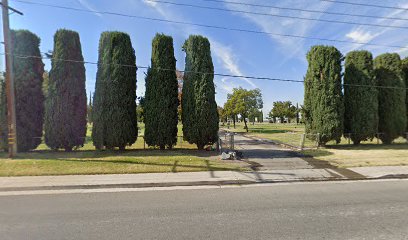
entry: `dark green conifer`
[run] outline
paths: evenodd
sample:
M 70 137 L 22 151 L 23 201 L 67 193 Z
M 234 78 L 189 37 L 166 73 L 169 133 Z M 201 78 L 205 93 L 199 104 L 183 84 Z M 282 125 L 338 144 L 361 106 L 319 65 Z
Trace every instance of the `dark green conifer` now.
M 53 57 L 51 65 L 51 70 L 49 74 L 48 90 L 46 102 L 45 127 L 45 142 L 50 148 L 55 150 L 62 149 L 69 151 L 84 145 L 86 134 L 87 122 L 86 118 L 87 112 L 87 102 L 85 84 L 85 67 L 84 65 L 79 34 L 73 31 L 63 29 L 57 31 L 54 37 L 54 44 Z
M 40 39 L 34 34 L 26 30 L 19 30 L 15 31 L 11 31 L 11 35 L 13 43 L 14 81 L 15 85 L 15 94 L 17 130 L 17 148 L 19 152 L 23 152 L 35 149 L 42 142 L 44 109 L 44 96 L 42 91 L 42 87 L 44 68 L 39 47 Z M 7 120 L 7 110 L 5 84 L 3 79 L 2 85 L 1 98 L 1 134 L 2 148 L 7 150 L 8 129 Z M 26 58 L 20 57 L 29 55 L 34 57 Z
M 353 51 L 347 54 L 345 62 L 344 87 L 345 114 L 344 121 L 344 128 L 345 137 L 350 137 L 354 144 L 358 144 L 362 141 L 375 138 L 378 128 L 378 94 L 374 77 L 373 58 L 371 53 L 367 51 Z
M 92 131 L 93 144 L 98 149 L 106 148 L 111 149 L 117 147 L 122 150 L 127 146 L 136 142 L 138 130 L 137 128 L 136 105 L 136 59 L 134 50 L 131 44 L 131 40 L 128 34 L 120 32 L 103 32 L 101 36 L 99 44 L 99 57 L 92 113 L 93 126 Z
M 217 105 L 215 101 L 214 70 L 211 54 L 210 43 L 207 38 L 201 36 L 191 35 L 182 48 L 186 52 L 185 67 L 185 72 L 183 84 L 182 101 L 182 111 L 183 133 L 185 140 L 193 144 L 197 145 L 198 149 L 203 149 L 205 145 L 217 142 L 219 126 L 218 123 L 218 116 Z
M 8 140 L 7 142 L 8 136 L 8 130 L 7 111 L 6 90 L 5 80 L 4 73 L 0 72 L 0 149 L 7 151 L 8 149 Z
M 178 130 L 177 126 L 178 122 L 178 83 L 176 73 L 176 60 L 174 56 L 173 40 L 172 37 L 161 34 L 157 34 L 153 40 L 152 45 L 152 50 L 151 67 L 148 71 L 148 76 L 146 77 L 145 114 L 145 141 L 150 146 L 158 146 L 162 149 L 166 148 L 172 148 L 177 142 L 177 134 Z
M 313 46 L 306 56 L 309 64 L 305 80 L 305 91 L 304 108 L 306 128 L 306 133 L 313 135 L 308 136 L 315 139 L 318 135 L 319 141 L 319 145 L 324 145 L 329 141 L 334 140 L 340 142 L 343 131 L 344 106 L 343 99 L 341 77 L 341 63 L 343 58 L 341 53 L 334 47 L 328 46 Z
M 408 57 L 406 57 L 406 58 L 402 60 L 402 68 L 404 75 L 405 83 L 405 87 L 408 88 Z M 408 91 L 406 88 L 406 103 L 407 121 L 406 132 L 407 134 L 408 132 Z M 405 137 L 408 138 L 408 135 L 406 134 Z
M 407 115 L 406 114 L 406 98 L 405 83 L 403 77 L 402 67 L 400 57 L 397 53 L 386 53 L 375 58 L 374 63 L 375 74 L 379 87 L 379 132 L 381 133 L 380 138 L 384 144 L 388 144 L 392 143 L 397 138 L 404 135 L 406 128 Z

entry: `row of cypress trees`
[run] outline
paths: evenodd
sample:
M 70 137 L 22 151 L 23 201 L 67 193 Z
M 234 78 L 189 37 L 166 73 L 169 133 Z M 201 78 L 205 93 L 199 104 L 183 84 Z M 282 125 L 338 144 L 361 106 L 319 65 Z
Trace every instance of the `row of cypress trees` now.
M 56 32 L 54 39 L 54 50 L 52 56 L 52 67 L 47 84 L 47 97 L 44 96 L 43 85 L 44 66 L 39 48 L 40 40 L 36 35 L 26 30 L 11 31 L 13 46 L 12 52 L 14 61 L 16 106 L 17 132 L 17 145 L 18 151 L 27 151 L 37 148 L 42 141 L 43 131 L 45 136 L 45 143 L 52 149 L 63 149 L 69 151 L 84 144 L 86 131 L 86 104 L 85 81 L 85 70 L 78 33 L 64 29 Z M 4 78 L 1 83 L 0 112 L 0 140 L 2 149 L 7 150 L 7 110 Z M 69 64 L 58 59 L 70 60 Z
M 13 48 L 16 89 L 18 151 L 27 151 L 37 148 L 44 133 L 45 144 L 54 150 L 63 149 L 67 151 L 83 146 L 86 137 L 87 117 L 87 102 L 85 88 L 85 67 L 78 32 L 62 29 L 57 31 L 54 37 L 54 48 L 52 53 L 51 70 L 44 82 L 44 66 L 39 48 L 40 40 L 35 34 L 25 30 L 13 31 L 14 50 Z M 136 58 L 129 34 L 118 32 L 103 32 L 100 37 L 98 66 L 92 110 L 92 137 L 94 146 L 98 149 L 124 148 L 136 142 L 138 133 L 136 111 Z M 201 36 L 190 36 L 182 48 L 186 53 L 186 68 L 184 94 L 182 104 L 185 109 L 183 116 L 183 133 L 186 140 L 202 149 L 207 144 L 217 142 L 218 124 L 217 106 L 215 100 L 214 73 L 209 40 Z M 152 43 L 152 61 L 146 77 L 145 136 L 148 145 L 163 148 L 171 148 L 177 143 L 178 121 L 178 83 L 176 75 L 176 64 L 172 37 L 161 34 L 157 34 Z M 0 84 L 0 147 L 7 151 L 7 115 L 5 85 L 3 77 Z M 190 73 L 190 71 L 207 73 L 206 74 Z M 20 56 L 34 56 L 29 58 Z
M 111 149 L 115 148 L 124 149 L 127 145 L 131 145 L 137 140 L 136 93 L 136 75 L 135 54 L 128 34 L 117 32 L 104 32 L 101 36 L 99 47 L 99 53 L 98 68 L 92 113 L 93 126 L 92 133 L 93 143 L 97 149 Z M 217 106 L 215 101 L 214 70 L 211 55 L 210 44 L 207 38 L 200 36 L 191 36 L 184 44 L 183 49 L 186 53 L 186 65 L 182 100 L 183 114 L 182 118 L 184 139 L 192 144 L 196 144 L 199 149 L 203 149 L 205 145 L 215 143 L 218 135 L 218 119 Z M 145 141 L 150 146 L 170 149 L 177 144 L 178 124 L 178 83 L 176 73 L 176 62 L 172 37 L 157 33 L 152 42 L 152 48 L 151 67 L 147 70 L 146 79 L 146 90 L 144 102 Z
M 315 134 L 320 133 L 319 144 L 324 145 L 329 141 L 333 140 L 340 142 L 341 136 L 350 137 L 354 144 L 358 144 L 362 141 L 373 139 L 378 132 L 383 143 L 388 144 L 400 136 L 404 136 L 404 132 L 408 130 L 407 116 L 408 106 L 407 92 L 408 81 L 407 77 L 408 59 L 401 61 L 399 54 L 388 53 L 377 56 L 374 60 L 371 53 L 367 51 L 352 51 L 345 56 L 344 83 L 344 95 L 342 89 L 342 66 L 343 56 L 335 47 L 327 46 L 313 46 L 307 55 L 309 65 L 305 80 L 305 93 L 304 108 L 306 131 L 312 138 L 316 138 Z
M 183 46 L 183 50 L 186 54 L 185 63 L 185 71 L 183 83 L 182 98 L 181 102 L 182 108 L 183 138 L 191 144 L 196 144 L 198 149 L 203 149 L 205 145 L 215 143 L 218 137 L 218 117 L 217 106 L 215 101 L 214 68 L 211 55 L 210 43 L 207 38 L 200 36 L 192 35 L 185 42 Z M 153 40 L 152 45 L 152 53 L 151 66 L 148 70 L 146 77 L 145 114 L 145 137 L 146 143 L 150 146 L 157 146 L 163 149 L 167 147 L 171 149 L 177 142 L 178 125 L 178 108 L 179 104 L 178 93 L 178 83 L 176 73 L 176 60 L 174 56 L 173 38 L 162 34 L 157 34 Z

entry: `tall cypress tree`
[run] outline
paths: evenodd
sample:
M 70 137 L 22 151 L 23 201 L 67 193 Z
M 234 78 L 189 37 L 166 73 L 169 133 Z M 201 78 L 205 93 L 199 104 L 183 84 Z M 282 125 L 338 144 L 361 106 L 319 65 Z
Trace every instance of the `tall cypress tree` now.
M 218 136 L 218 129 L 219 131 L 217 105 L 215 101 L 214 70 L 211 54 L 210 43 L 207 38 L 201 36 L 193 35 L 184 43 L 183 49 L 186 53 L 184 82 L 182 96 L 182 117 L 184 138 L 189 142 L 197 145 L 198 149 L 203 149 L 205 145 L 216 143 Z
M 62 29 L 57 31 L 54 37 L 54 46 L 53 57 L 51 65 L 51 70 L 49 74 L 48 93 L 46 101 L 45 134 L 45 143 L 53 150 L 62 149 L 70 152 L 73 148 L 82 147 L 85 141 L 87 123 L 86 119 L 87 109 L 87 102 L 85 84 L 85 67 L 84 65 L 79 34 L 73 31 Z
M 408 57 L 406 57 L 406 58 L 402 60 L 402 69 L 404 74 L 405 82 L 405 87 L 408 88 Z M 408 132 L 408 91 L 406 88 L 406 105 L 407 121 L 406 132 Z M 408 138 L 408 135 L 404 136 L 407 138 Z
M 99 46 L 99 57 L 92 113 L 93 121 L 92 136 L 94 146 L 98 149 L 106 148 L 111 149 L 117 147 L 122 150 L 128 145 L 132 145 L 137 139 L 136 94 L 136 59 L 134 50 L 131 44 L 131 40 L 128 34 L 119 32 L 105 32 L 101 34 Z
M 374 65 L 376 78 L 380 87 L 379 94 L 379 130 L 381 134 L 380 138 L 384 144 L 389 144 L 398 137 L 403 135 L 405 131 L 407 118 L 406 113 L 406 99 L 405 82 L 404 82 L 401 62 L 399 54 L 393 53 L 386 53 L 375 58 Z
M 305 91 L 304 108 L 306 128 L 306 132 L 310 134 L 319 134 L 319 145 L 325 145 L 328 141 L 333 140 L 340 142 L 343 131 L 344 107 L 341 81 L 341 63 L 343 58 L 341 53 L 334 47 L 328 46 L 313 46 L 306 56 L 309 64 L 305 80 Z
M 18 151 L 27 151 L 35 149 L 41 142 L 43 131 L 44 101 L 44 96 L 42 92 L 42 87 L 44 68 L 39 47 L 40 39 L 34 34 L 26 30 L 11 31 L 11 35 L 13 42 L 13 50 L 15 92 L 17 131 L 17 145 Z M 1 107 L 2 123 L 2 145 L 3 149 L 7 150 L 7 137 L 8 133 L 7 122 L 7 111 L 5 85 L 3 80 Z M 20 58 L 21 55 L 35 56 L 31 58 Z
M 150 146 L 159 146 L 161 150 L 166 147 L 171 148 L 177 143 L 177 134 L 178 130 L 177 126 L 178 122 L 178 83 L 176 73 L 176 60 L 174 56 L 173 40 L 172 37 L 161 34 L 157 34 L 153 40 L 152 45 L 152 52 L 151 67 L 146 78 L 145 121 L 145 137 L 146 143 Z
M 344 98 L 345 106 L 344 129 L 345 137 L 349 137 L 349 133 L 354 144 L 358 144 L 362 141 L 369 139 L 373 139 L 378 129 L 378 94 L 374 77 L 373 60 L 372 54 L 367 51 L 353 51 L 347 54 L 345 63 L 344 84 Z
M 8 147 L 8 130 L 7 111 L 6 90 L 5 80 L 4 73 L 0 71 L 0 149 L 7 151 Z

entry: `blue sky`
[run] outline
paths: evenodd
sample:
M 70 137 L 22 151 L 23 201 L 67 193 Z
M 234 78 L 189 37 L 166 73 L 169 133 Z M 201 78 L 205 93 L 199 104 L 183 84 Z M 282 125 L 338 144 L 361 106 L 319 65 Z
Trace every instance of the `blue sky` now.
M 41 39 L 41 51 L 45 52 L 53 49 L 53 35 L 57 29 L 64 28 L 78 31 L 81 38 L 84 60 L 96 62 L 99 37 L 101 32 L 112 30 L 128 32 L 132 39 L 132 43 L 136 53 L 138 65 L 148 66 L 150 62 L 151 48 L 151 40 L 157 32 L 173 35 L 178 69 L 184 70 L 184 54 L 181 50 L 182 45 L 189 34 L 200 34 L 209 38 L 211 43 L 215 72 L 229 74 L 303 80 L 307 67 L 305 55 L 312 45 L 321 44 L 335 45 L 343 54 L 355 49 L 364 49 L 372 51 L 375 56 L 385 52 L 397 52 L 404 57 L 408 55 L 408 29 L 385 28 L 320 22 L 238 13 L 225 12 L 170 5 L 146 0 L 25 0 L 27 1 L 54 4 L 100 11 L 106 11 L 196 23 L 247 29 L 285 34 L 300 35 L 351 41 L 369 42 L 388 45 L 406 46 L 407 48 L 397 48 L 366 46 L 349 43 L 334 43 L 312 40 L 202 28 L 198 27 L 165 23 L 115 16 L 70 11 L 26 4 L 10 0 L 10 5 L 24 12 L 24 16 L 13 14 L 10 19 L 12 29 L 27 29 L 37 34 Z M 289 100 L 295 103 L 303 103 L 303 85 L 299 83 L 291 83 L 221 77 L 216 77 L 215 81 L 217 93 L 216 98 L 218 105 L 223 105 L 229 92 L 235 87 L 241 86 L 248 89 L 260 88 L 264 97 L 264 111 L 268 113 L 274 101 Z M 229 0 L 241 2 L 324 11 L 408 18 L 407 11 L 401 10 L 351 6 L 316 0 Z M 167 0 L 173 2 L 265 13 L 385 25 L 408 26 L 408 21 L 373 19 L 357 17 L 344 17 L 322 14 L 234 5 L 230 3 L 214 3 L 197 0 Z M 357 2 L 408 8 L 408 0 L 361 0 Z M 94 89 L 96 72 L 96 65 L 86 65 L 87 87 L 88 93 Z M 137 96 L 144 95 L 144 69 L 139 69 L 138 73 Z M 50 67 L 49 60 L 44 60 L 48 71 Z

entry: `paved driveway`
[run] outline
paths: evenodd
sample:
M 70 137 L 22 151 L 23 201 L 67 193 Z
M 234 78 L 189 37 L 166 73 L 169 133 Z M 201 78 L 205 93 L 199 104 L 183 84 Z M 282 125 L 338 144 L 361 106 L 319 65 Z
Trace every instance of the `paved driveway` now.
M 249 138 L 239 134 L 235 135 L 235 149 L 243 152 L 244 158 L 249 161 L 255 166 L 257 167 L 257 170 L 270 170 L 297 169 L 306 169 L 315 168 L 311 164 L 302 158 L 302 155 L 292 150 L 283 148 L 280 146 L 272 143 Z

